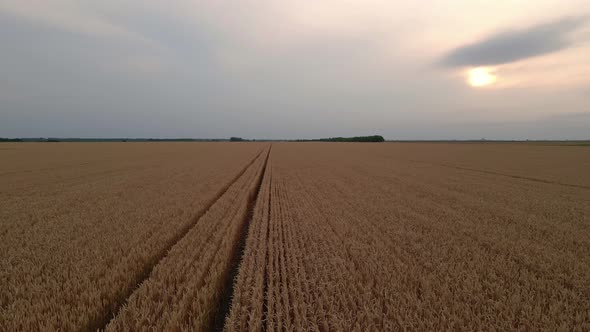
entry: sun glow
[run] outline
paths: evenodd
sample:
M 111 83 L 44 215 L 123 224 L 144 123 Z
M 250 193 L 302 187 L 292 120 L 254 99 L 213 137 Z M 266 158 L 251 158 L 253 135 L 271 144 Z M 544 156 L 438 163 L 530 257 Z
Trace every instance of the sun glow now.
M 489 85 L 495 83 L 497 78 L 494 72 L 496 71 L 492 68 L 484 67 L 478 67 L 470 70 L 468 74 L 468 82 L 471 86 L 476 87 L 481 87 Z

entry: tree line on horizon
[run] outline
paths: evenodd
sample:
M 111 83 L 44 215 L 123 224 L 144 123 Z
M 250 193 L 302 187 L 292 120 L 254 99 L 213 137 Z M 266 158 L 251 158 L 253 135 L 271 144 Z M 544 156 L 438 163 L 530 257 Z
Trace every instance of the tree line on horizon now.
M 365 136 L 343 137 L 337 137 L 325 138 L 306 140 L 296 140 L 294 141 L 301 142 L 309 141 L 332 142 L 383 142 L 386 140 L 380 135 L 373 135 L 369 136 Z
M 204 139 L 182 138 L 163 139 L 161 138 L 4 138 L 0 137 L 0 142 L 184 142 L 203 141 L 210 142 L 223 141 L 240 142 L 257 141 L 254 139 L 246 139 L 239 137 L 232 137 L 229 139 Z M 314 139 L 279 140 L 259 140 L 262 141 L 285 141 L 308 142 L 318 141 L 323 142 L 384 142 L 385 140 L 381 135 L 373 135 L 371 136 L 337 137 Z

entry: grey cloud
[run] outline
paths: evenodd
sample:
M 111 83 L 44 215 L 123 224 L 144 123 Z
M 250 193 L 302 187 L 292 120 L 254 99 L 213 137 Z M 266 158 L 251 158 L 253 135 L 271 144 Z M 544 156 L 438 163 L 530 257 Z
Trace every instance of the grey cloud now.
M 590 124 L 590 113 L 569 113 L 547 116 L 533 120 L 511 121 L 466 121 L 454 120 L 447 123 L 440 123 L 436 124 L 422 123 L 410 126 L 399 127 L 394 134 L 385 137 L 389 139 L 400 139 L 404 140 L 425 139 L 471 140 L 483 138 L 487 139 L 516 140 L 586 140 L 590 138 L 589 132 Z
M 314 36 L 291 42 L 275 42 L 263 32 L 245 34 L 239 29 L 222 29 L 205 20 L 191 20 L 170 14 L 141 11 L 144 2 L 138 2 L 138 10 L 108 16 L 108 22 L 153 43 L 145 43 L 141 40 L 76 32 L 0 12 L 0 43 L 3 47 L 0 59 L 0 137 L 198 137 L 303 138 L 381 134 L 390 139 L 487 138 L 584 137 L 590 125 L 587 118 L 564 121 L 552 119 L 541 123 L 510 124 L 511 115 L 492 117 L 510 123 L 488 124 L 487 114 L 522 106 L 522 111 L 533 110 L 547 114 L 560 111 L 587 112 L 587 100 L 584 87 L 566 94 L 560 91 L 539 95 L 532 90 L 496 91 L 477 91 L 466 88 L 462 82 L 432 69 L 417 60 L 407 61 L 396 53 L 390 60 L 381 62 L 383 51 L 371 36 L 351 38 L 348 33 Z M 146 73 L 133 68 L 153 61 L 162 63 L 164 70 Z M 469 109 L 468 113 L 456 115 L 454 109 Z M 224 20 L 208 17 L 221 25 L 229 24 Z M 487 110 L 470 109 L 486 104 Z
M 548 23 L 540 24 L 524 29 L 504 31 L 467 45 L 456 48 L 441 59 L 441 64 L 450 67 L 493 65 L 503 64 L 558 51 L 572 46 L 573 42 L 567 38 L 569 34 L 578 28 L 586 22 L 587 17 L 569 17 Z

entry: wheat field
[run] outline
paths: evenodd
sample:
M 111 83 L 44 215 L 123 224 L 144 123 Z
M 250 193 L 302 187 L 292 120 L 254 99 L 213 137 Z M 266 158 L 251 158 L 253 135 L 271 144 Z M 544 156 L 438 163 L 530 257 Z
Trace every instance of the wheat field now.
M 461 330 L 590 331 L 590 151 L 584 146 L 531 143 L 273 143 L 0 143 L 0 330 L 11 331 L 154 331 L 356 331 Z

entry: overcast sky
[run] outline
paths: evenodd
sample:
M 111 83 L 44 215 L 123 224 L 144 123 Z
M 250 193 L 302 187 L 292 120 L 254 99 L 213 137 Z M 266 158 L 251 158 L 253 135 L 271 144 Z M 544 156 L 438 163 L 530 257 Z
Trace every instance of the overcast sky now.
M 235 136 L 250 138 L 309 138 L 379 134 L 391 139 L 590 139 L 590 0 L 486 1 L 465 0 L 447 1 L 336 0 L 324 1 L 228 1 L 0 0 L 0 137 L 175 137 L 220 138 Z M 470 86 L 469 70 L 484 66 L 486 75 L 495 79 L 492 85 Z

